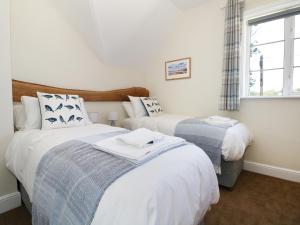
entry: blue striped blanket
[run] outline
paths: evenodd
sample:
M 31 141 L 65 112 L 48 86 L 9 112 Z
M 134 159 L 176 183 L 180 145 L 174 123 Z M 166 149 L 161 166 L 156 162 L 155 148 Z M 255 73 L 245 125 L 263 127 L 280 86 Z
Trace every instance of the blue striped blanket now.
M 175 131 L 175 136 L 180 137 L 184 139 L 189 142 L 193 143 L 199 147 L 204 150 L 211 160 L 214 166 L 215 170 L 217 174 L 221 174 L 221 166 L 222 148 L 223 142 L 226 132 L 230 125 L 212 125 L 207 123 L 199 118 L 191 118 L 182 121 L 177 124 Z
M 118 131 L 109 133 L 91 136 L 81 139 L 69 141 L 55 147 L 46 153 L 42 158 L 38 166 L 33 191 L 32 224 L 35 225 L 90 225 L 93 219 L 100 201 L 105 191 L 116 179 L 135 168 L 139 166 L 129 161 L 95 149 L 92 144 L 103 139 L 118 135 L 129 131 Z

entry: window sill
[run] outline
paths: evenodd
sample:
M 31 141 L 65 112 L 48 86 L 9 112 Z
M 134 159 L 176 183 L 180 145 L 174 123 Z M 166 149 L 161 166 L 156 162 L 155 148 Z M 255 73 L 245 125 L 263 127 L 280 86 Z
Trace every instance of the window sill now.
M 253 100 L 260 99 L 278 99 L 282 100 L 283 99 L 300 99 L 300 95 L 295 95 L 291 96 L 244 96 L 240 98 L 243 99 L 255 99 Z

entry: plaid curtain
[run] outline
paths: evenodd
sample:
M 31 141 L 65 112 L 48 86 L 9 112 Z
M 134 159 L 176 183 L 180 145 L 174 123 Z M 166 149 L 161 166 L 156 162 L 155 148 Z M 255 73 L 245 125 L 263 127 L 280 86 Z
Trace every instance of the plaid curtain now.
M 225 28 L 224 51 L 223 67 L 222 88 L 220 107 L 220 110 L 235 111 L 239 110 L 240 105 L 239 86 L 239 61 L 240 53 L 239 55 L 241 41 L 242 19 L 242 4 L 240 0 L 228 0 L 226 7 Z

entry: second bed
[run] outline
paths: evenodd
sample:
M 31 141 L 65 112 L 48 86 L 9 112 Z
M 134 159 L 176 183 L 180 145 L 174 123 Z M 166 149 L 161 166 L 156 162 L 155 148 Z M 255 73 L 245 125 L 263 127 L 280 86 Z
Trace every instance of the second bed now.
M 218 175 L 219 184 L 228 188 L 233 188 L 234 185 L 240 173 L 243 168 L 244 154 L 247 147 L 252 140 L 252 136 L 250 132 L 246 126 L 242 123 L 239 123 L 227 129 L 223 140 L 222 149 L 221 174 Z M 158 131 L 168 135 L 175 135 L 177 125 L 181 122 L 191 118 L 190 116 L 187 116 L 163 113 L 163 114 L 153 117 L 146 116 L 133 118 L 128 118 L 123 121 L 123 127 L 130 130 L 134 130 L 140 128 L 146 128 L 154 131 Z

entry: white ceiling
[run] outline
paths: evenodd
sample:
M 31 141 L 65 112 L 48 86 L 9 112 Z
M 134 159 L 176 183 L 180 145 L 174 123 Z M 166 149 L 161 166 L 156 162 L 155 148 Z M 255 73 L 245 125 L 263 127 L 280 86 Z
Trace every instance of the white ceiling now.
M 89 45 L 102 60 L 108 63 L 116 65 L 135 65 L 146 60 L 146 58 L 153 54 L 160 45 L 169 30 L 172 26 L 175 16 L 179 11 L 188 9 L 196 6 L 207 0 L 115 0 L 50 0 L 54 5 L 74 28 L 82 35 Z
M 188 9 L 196 7 L 207 0 L 171 0 L 176 6 L 177 8 L 182 9 Z

